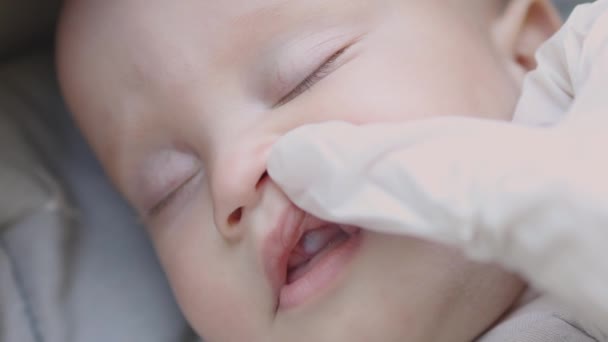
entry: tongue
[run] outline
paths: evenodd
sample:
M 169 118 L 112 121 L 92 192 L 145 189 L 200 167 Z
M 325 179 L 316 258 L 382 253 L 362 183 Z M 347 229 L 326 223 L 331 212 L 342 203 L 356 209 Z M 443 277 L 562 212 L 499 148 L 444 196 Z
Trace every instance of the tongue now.
M 289 267 L 295 267 L 305 263 L 321 251 L 333 240 L 346 233 L 342 229 L 336 225 L 331 225 L 307 232 L 300 240 L 298 245 L 293 252 L 289 260 Z

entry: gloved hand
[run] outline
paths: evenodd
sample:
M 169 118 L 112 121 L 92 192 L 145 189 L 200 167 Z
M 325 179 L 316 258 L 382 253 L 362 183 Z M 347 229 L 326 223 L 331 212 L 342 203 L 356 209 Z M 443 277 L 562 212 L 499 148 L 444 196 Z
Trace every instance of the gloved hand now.
M 299 128 L 283 137 L 273 148 L 268 163 L 268 173 L 295 204 L 322 219 L 356 226 L 378 232 L 416 236 L 458 247 L 475 259 L 498 262 L 520 273 L 538 288 L 556 296 L 573 307 L 591 315 L 601 326 L 608 327 L 608 264 L 605 249 L 608 238 L 608 162 L 599 154 L 594 137 L 581 138 L 581 134 L 562 128 L 532 128 L 509 123 L 459 118 L 440 118 L 408 124 L 378 124 L 359 126 L 338 122 L 333 122 Z
M 495 121 L 464 118 L 440 118 L 413 123 L 397 124 L 393 123 L 358 126 L 343 122 L 332 122 L 300 128 L 287 134 L 274 147 L 268 164 L 269 174 L 297 205 L 324 219 L 363 227 L 376 232 L 411 235 L 463 247 L 466 251 L 486 260 L 494 259 L 500 251 L 506 230 L 498 229 L 491 224 L 496 192 L 501 192 L 500 207 L 517 205 L 533 194 L 545 195 L 546 182 L 539 182 L 533 178 L 546 178 L 549 144 L 553 144 L 547 131 Z

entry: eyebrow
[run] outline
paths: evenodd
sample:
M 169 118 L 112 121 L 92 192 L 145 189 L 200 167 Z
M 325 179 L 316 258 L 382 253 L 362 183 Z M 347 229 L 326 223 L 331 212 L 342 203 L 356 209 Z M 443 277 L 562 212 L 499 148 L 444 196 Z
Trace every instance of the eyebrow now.
M 276 22 L 276 19 L 280 18 L 282 13 L 284 13 L 289 4 L 293 2 L 293 0 L 281 0 L 283 1 L 276 2 L 272 4 L 267 4 L 253 10 L 244 14 L 238 16 L 234 19 L 233 24 L 237 25 L 241 25 L 247 27 L 257 26 L 261 23 L 272 23 Z
M 230 23 L 231 27 L 241 31 L 239 37 L 245 37 L 252 36 L 251 32 L 263 32 L 270 35 L 278 33 L 284 33 L 286 27 L 294 28 L 303 24 L 312 22 L 328 15 L 328 4 L 321 0 L 309 0 L 305 1 L 287 0 L 276 0 L 271 3 L 258 6 L 258 7 L 246 10 L 246 12 L 236 16 Z

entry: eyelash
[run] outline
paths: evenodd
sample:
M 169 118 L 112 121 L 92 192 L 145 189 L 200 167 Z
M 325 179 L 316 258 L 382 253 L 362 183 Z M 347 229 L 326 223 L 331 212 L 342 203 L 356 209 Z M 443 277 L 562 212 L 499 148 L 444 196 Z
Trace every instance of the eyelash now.
M 147 211 L 146 216 L 146 218 L 154 218 L 159 216 L 173 201 L 177 195 L 178 195 L 179 191 L 183 185 L 180 185 L 179 187 L 174 190 L 166 196 L 159 202 Z
M 277 106 L 280 106 L 289 102 L 310 89 L 317 83 L 329 75 L 333 70 L 334 72 L 335 63 L 340 56 L 344 54 L 348 47 L 344 47 L 335 53 L 326 60 L 313 72 L 306 78 L 301 82 L 278 102 Z
M 196 172 L 182 183 L 167 195 L 159 202 L 149 209 L 147 210 L 145 218 L 147 220 L 154 219 L 158 217 L 178 199 L 182 196 L 185 189 L 197 176 L 200 172 Z

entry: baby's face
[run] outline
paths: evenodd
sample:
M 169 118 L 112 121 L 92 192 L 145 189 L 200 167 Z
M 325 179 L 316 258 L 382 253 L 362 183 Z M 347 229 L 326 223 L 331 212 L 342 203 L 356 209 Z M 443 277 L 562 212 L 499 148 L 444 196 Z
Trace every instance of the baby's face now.
M 161 262 L 184 313 L 195 329 L 210 342 L 237 341 L 269 342 L 302 341 L 471 341 L 505 312 L 523 288 L 520 280 L 496 267 L 472 263 L 450 249 L 422 241 L 360 231 L 351 235 L 340 231 L 324 230 L 333 242 L 299 270 L 288 227 L 303 216 L 264 172 L 269 149 L 280 136 L 301 125 L 333 120 L 361 123 L 414 120 L 441 115 L 479 115 L 508 120 L 519 87 L 508 71 L 512 67 L 493 44 L 490 32 L 491 10 L 487 0 L 474 0 L 475 6 L 457 0 L 308 0 L 304 1 L 252 0 L 209 1 L 205 0 L 169 1 L 130 0 L 76 3 L 65 21 L 62 48 L 62 78 L 69 103 L 108 173 L 145 220 Z M 313 228 L 310 217 L 303 224 Z

